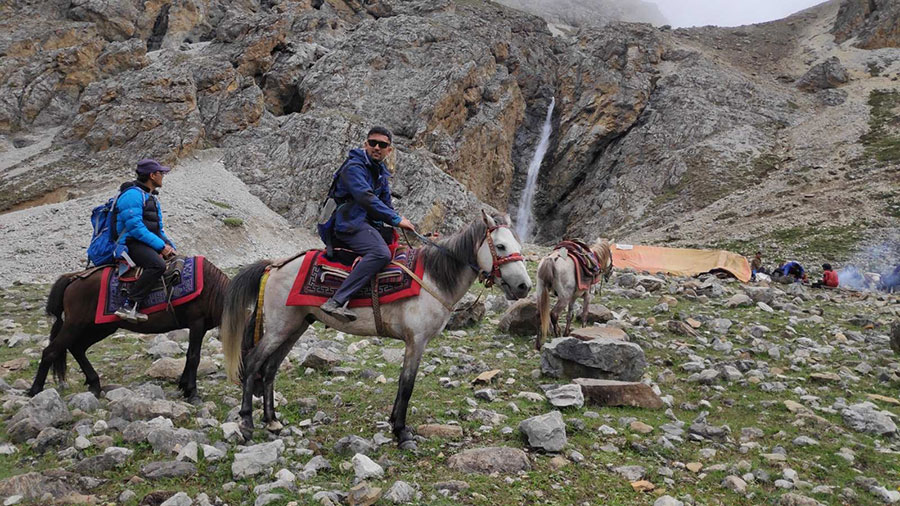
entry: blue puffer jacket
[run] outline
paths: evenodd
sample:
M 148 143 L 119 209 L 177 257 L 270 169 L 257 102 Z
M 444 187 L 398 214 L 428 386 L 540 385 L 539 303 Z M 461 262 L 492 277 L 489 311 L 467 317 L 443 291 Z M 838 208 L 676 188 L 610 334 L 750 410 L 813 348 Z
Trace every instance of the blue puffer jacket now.
M 349 152 L 347 159 L 339 170 L 334 174 L 335 184 L 331 197 L 339 204 L 333 215 L 333 227 L 337 232 L 352 233 L 367 221 L 377 226 L 385 223 L 396 226 L 400 223 L 401 217 L 392 207 L 389 180 L 391 176 L 384 163 L 373 161 L 363 149 L 354 149 Z
M 148 188 L 139 183 L 124 183 L 120 189 L 121 193 L 116 203 L 116 228 L 118 236 L 115 256 L 120 257 L 127 249 L 125 243 L 130 238 L 143 242 L 158 252 L 162 251 L 166 244 L 176 247 L 164 232 L 161 209 L 158 199 Z

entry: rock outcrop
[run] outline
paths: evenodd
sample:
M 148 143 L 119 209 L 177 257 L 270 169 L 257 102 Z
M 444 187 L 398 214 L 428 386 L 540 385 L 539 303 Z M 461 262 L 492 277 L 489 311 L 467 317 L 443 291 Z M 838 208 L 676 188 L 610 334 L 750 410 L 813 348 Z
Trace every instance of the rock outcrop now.
M 873 49 L 891 47 L 900 47 L 900 4 L 891 0 L 843 0 L 832 31 L 837 42 L 842 42 L 855 37 L 854 46 L 866 49 Z

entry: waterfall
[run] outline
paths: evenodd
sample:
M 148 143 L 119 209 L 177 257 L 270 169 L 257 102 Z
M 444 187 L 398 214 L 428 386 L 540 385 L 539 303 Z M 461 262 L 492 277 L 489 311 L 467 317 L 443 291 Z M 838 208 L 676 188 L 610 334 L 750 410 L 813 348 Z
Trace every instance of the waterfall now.
M 551 122 L 552 114 L 555 103 L 555 98 L 552 98 L 548 108 L 544 124 L 542 128 L 541 137 L 527 171 L 526 187 L 523 191 L 517 213 L 516 222 L 516 231 L 522 241 L 530 239 L 532 224 L 532 209 L 540 167 L 547 150 L 552 129 Z

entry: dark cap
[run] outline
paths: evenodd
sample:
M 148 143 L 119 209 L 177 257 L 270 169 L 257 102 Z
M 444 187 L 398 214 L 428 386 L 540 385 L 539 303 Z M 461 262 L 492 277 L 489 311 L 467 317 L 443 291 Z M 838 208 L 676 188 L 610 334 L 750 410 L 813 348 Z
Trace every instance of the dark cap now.
M 155 172 L 161 172 L 168 173 L 171 169 L 160 164 L 156 161 L 152 159 L 142 159 L 137 163 L 137 167 L 136 169 L 137 173 L 149 175 Z

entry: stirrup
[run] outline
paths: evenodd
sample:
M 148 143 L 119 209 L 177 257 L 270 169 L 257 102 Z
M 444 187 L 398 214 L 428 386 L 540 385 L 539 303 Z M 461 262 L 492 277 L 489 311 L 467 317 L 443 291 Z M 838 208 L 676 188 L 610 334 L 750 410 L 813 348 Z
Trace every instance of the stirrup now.
M 127 304 L 121 308 L 117 310 L 114 314 L 120 318 L 124 320 L 129 322 L 136 323 L 143 322 L 148 320 L 148 315 L 137 311 L 138 304 L 134 302 L 134 305 L 129 309 Z

